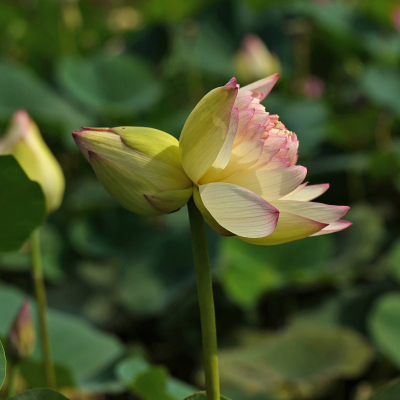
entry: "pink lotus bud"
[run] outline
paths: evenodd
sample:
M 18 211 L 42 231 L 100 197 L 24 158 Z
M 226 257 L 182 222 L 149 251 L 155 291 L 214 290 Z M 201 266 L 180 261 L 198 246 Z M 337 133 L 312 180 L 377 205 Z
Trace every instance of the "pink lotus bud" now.
M 235 65 L 238 78 L 244 81 L 248 82 L 259 79 L 274 73 L 279 73 L 281 69 L 279 58 L 270 52 L 262 40 L 257 36 L 253 34 L 249 34 L 244 38 L 241 49 L 235 54 Z
M 392 12 L 391 17 L 392 21 L 396 30 L 399 32 L 400 32 L 400 7 L 398 7 Z
M 32 353 L 34 349 L 36 340 L 35 328 L 34 326 L 30 304 L 27 299 L 22 305 L 9 331 L 8 337 L 11 351 L 18 359 L 22 360 L 28 358 Z
M 306 97 L 313 100 L 317 100 L 321 98 L 324 92 L 325 86 L 325 84 L 323 80 L 316 76 L 310 76 L 304 83 L 303 88 L 303 92 Z

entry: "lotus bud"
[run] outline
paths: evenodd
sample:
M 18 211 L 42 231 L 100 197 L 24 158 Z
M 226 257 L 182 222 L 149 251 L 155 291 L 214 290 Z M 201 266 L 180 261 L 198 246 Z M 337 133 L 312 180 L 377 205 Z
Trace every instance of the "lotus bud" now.
M 36 124 L 24 110 L 19 110 L 13 114 L 10 126 L 7 133 L 0 139 L 0 154 L 10 154 L 14 156 L 30 179 L 39 183 L 45 196 L 47 208 L 49 212 L 55 211 L 60 205 L 62 201 L 65 186 L 65 182 L 62 170 L 60 166 L 43 139 Z
M 84 128 L 80 131 L 73 132 L 73 136 L 77 145 L 94 170 L 98 178 L 106 189 L 122 206 L 135 213 L 146 216 L 155 216 L 176 211 L 186 204 L 192 195 L 192 183 L 185 173 L 181 164 L 179 153 L 179 142 L 172 136 L 164 132 L 154 129 L 142 127 L 117 127 L 115 128 Z
M 36 339 L 35 329 L 30 305 L 27 299 L 22 305 L 9 331 L 8 338 L 11 353 L 19 360 L 23 360 L 29 357 L 34 350 Z
M 236 54 L 234 59 L 237 77 L 246 82 L 256 80 L 275 73 L 280 73 L 281 69 L 279 58 L 270 52 L 262 40 L 257 36 L 253 34 L 249 34 L 244 39 L 241 47 Z

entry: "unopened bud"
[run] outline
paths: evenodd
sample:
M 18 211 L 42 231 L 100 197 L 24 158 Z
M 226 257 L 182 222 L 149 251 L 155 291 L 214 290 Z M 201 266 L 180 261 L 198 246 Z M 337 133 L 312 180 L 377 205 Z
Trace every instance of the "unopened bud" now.
M 241 47 L 237 52 L 234 59 L 236 72 L 238 79 L 247 82 L 260 79 L 272 74 L 279 73 L 281 70 L 280 62 L 278 57 L 270 52 L 265 44 L 257 35 L 249 34 L 244 39 Z
M 34 326 L 31 309 L 29 302 L 26 300 L 22 305 L 9 331 L 8 337 L 10 348 L 10 352 L 16 357 L 21 360 L 28 358 L 32 353 L 34 349 L 36 340 L 35 328 Z
M 183 170 L 179 155 L 179 143 L 174 137 L 166 133 L 155 129 L 139 127 L 118 127 L 116 128 L 85 128 L 81 131 L 75 131 L 73 135 L 75 142 L 83 154 L 90 163 L 99 179 L 108 192 L 122 205 L 129 210 L 141 215 L 154 216 L 174 212 L 186 204 L 192 195 L 192 183 Z
M 10 126 L 5 136 L 0 139 L 0 154 L 10 154 L 14 156 L 29 178 L 30 179 L 39 183 L 45 196 L 47 208 L 49 212 L 56 210 L 61 204 L 65 186 L 65 182 L 62 170 L 56 159 L 47 146 L 42 137 L 37 126 L 34 122 L 24 110 L 19 110 L 13 114 Z

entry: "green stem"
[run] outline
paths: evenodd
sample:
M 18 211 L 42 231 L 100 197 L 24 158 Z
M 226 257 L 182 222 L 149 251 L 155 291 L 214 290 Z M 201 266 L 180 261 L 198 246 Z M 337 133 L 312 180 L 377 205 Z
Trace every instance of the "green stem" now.
M 6 398 L 7 398 L 11 397 L 15 395 L 16 383 L 17 375 L 18 377 L 19 368 L 18 364 L 12 364 L 10 367 L 10 375 L 9 379 L 7 395 Z
M 54 389 L 56 388 L 56 380 L 54 367 L 53 363 L 47 317 L 46 291 L 43 274 L 39 232 L 37 229 L 31 236 L 31 246 L 33 280 L 34 282 L 37 305 L 39 324 L 42 352 L 44 363 L 47 386 Z
M 219 373 L 218 367 L 217 344 L 216 327 L 211 272 L 210 268 L 204 220 L 200 212 L 197 208 L 192 198 L 188 204 L 188 208 L 190 223 L 196 275 L 201 321 L 204 362 L 205 377 L 207 400 L 220 400 Z

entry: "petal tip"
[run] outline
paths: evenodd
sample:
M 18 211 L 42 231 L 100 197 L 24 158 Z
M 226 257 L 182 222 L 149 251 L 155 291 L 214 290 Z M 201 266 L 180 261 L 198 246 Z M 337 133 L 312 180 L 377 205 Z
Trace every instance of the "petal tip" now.
M 232 77 L 229 82 L 224 86 L 228 87 L 237 88 L 238 84 L 237 85 L 237 81 L 235 77 Z

